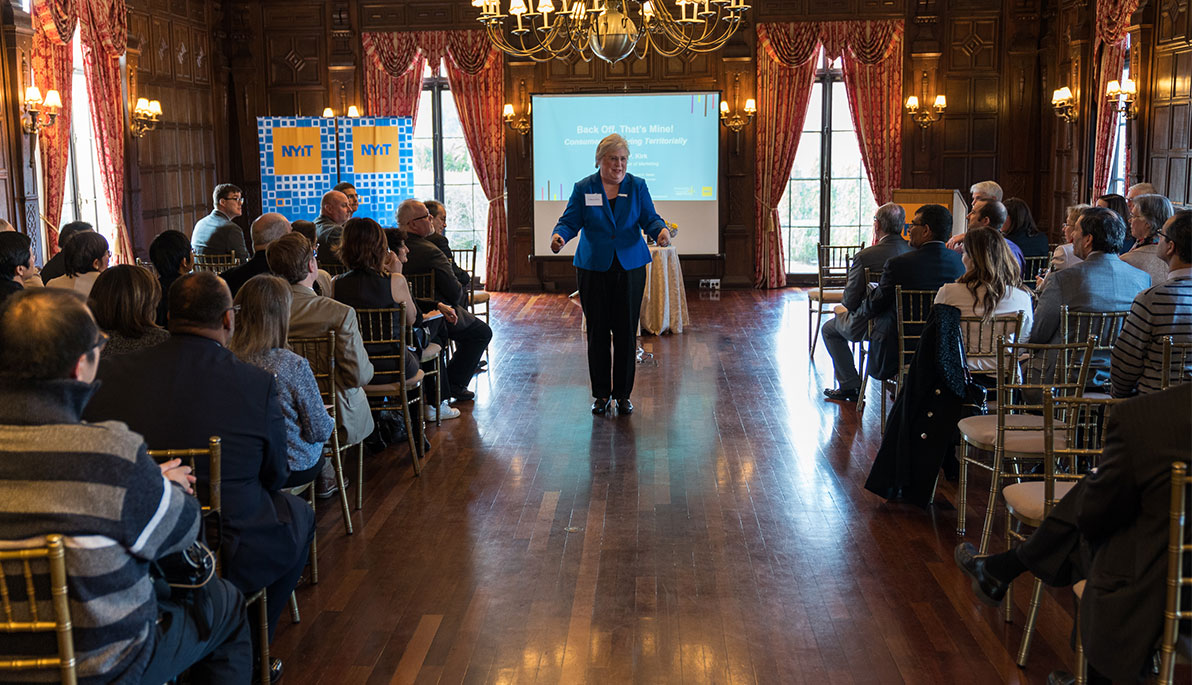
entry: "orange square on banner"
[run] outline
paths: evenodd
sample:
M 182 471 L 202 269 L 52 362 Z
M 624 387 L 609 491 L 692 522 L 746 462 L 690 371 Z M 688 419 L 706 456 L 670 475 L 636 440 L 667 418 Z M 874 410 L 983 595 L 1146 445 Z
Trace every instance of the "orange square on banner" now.
M 320 129 L 316 127 L 294 128 L 279 128 L 273 128 L 273 150 L 274 174 L 279 176 L 288 175 L 322 174 L 322 161 L 320 143 Z
M 354 166 L 352 171 L 357 174 L 384 173 L 398 173 L 400 169 L 399 140 L 399 129 L 395 126 L 357 126 L 352 129 Z

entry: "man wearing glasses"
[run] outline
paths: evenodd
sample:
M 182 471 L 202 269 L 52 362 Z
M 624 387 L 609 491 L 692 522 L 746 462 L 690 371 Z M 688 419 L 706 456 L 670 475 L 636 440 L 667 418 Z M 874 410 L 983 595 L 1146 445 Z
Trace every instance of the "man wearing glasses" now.
M 243 230 L 231 220 L 242 214 L 244 199 L 241 189 L 231 184 L 219 184 L 214 190 L 212 196 L 214 208 L 211 213 L 197 222 L 192 233 L 191 241 L 194 252 L 199 255 L 219 255 L 234 254 L 238 259 L 247 260 L 250 256 L 245 243 Z

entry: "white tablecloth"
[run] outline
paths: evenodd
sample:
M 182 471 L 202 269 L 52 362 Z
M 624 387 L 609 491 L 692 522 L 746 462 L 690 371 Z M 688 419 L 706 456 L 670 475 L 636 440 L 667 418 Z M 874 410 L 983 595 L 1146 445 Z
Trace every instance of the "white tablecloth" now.
M 667 331 L 674 333 L 682 333 L 684 325 L 689 323 L 689 318 L 679 257 L 674 246 L 665 247 L 651 246 L 652 263 L 647 267 L 645 290 L 641 310 L 641 329 L 645 332 L 660 334 Z

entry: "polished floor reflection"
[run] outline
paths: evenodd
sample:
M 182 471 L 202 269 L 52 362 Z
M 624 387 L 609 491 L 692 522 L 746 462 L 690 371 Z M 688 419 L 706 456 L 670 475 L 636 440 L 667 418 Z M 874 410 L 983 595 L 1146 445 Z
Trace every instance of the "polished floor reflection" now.
M 691 326 L 683 335 L 643 338 L 648 357 L 638 368 L 632 417 L 592 417 L 579 307 L 560 295 L 494 294 L 489 372 L 478 376 L 476 402 L 462 405 L 463 416 L 431 431 L 432 451 L 420 479 L 414 477 L 403 447 L 369 459 L 365 502 L 354 536 L 345 536 L 336 505 L 319 511 L 320 584 L 299 588 L 302 623 L 282 622 L 273 650 L 286 661 L 285 683 L 957 683 L 1044 683 L 1050 670 L 1074 665 L 1068 643 L 1073 601 L 1063 590 L 1046 595 L 1028 668 L 1014 665 L 1030 582 L 1018 586 L 1014 624 L 976 602 L 953 562 L 955 484 L 941 482 L 936 505 L 928 511 L 886 503 L 861 488 L 880 439 L 875 401 L 860 422 L 853 406 L 821 402 L 820 389 L 831 384 L 831 363 L 821 344 L 809 361 L 805 294 L 789 290 L 724 292 L 716 299 L 690 291 Z M 970 521 L 983 512 L 983 496 L 975 495 Z

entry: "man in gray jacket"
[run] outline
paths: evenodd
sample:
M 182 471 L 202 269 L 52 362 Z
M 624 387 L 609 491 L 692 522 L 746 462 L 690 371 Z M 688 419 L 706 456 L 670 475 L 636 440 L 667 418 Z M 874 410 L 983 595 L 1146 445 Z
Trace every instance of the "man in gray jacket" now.
M 191 238 L 192 246 L 197 255 L 209 255 L 234 254 L 238 259 L 247 260 L 250 255 L 246 246 L 242 229 L 231 220 L 241 215 L 244 199 L 242 191 L 232 184 L 220 184 L 214 189 L 212 197 L 214 208 L 211 214 L 199 220 L 194 227 Z

